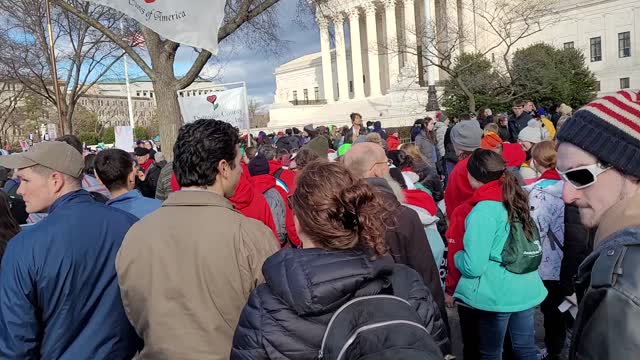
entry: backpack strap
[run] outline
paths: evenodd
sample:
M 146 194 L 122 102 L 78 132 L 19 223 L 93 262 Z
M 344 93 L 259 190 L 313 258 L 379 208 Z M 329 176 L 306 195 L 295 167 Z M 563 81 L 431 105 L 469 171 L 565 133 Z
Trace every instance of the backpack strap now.
M 273 175 L 276 179 L 280 179 L 280 175 L 281 175 L 284 169 L 282 167 L 280 168 L 275 171 Z

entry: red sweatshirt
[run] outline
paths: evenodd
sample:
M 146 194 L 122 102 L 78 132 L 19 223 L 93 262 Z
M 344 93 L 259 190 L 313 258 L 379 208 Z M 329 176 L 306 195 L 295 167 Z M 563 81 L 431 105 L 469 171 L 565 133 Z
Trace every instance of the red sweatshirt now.
M 260 221 L 272 230 L 276 239 L 278 239 L 278 235 L 270 208 L 262 193 L 258 192 L 252 185 L 250 180 L 248 171 L 244 171 L 244 166 L 243 171 L 238 185 L 233 196 L 229 200 L 236 208 L 240 212 L 246 216 Z
M 506 167 L 520 167 L 526 160 L 526 154 L 520 145 L 516 143 L 503 143 L 502 156 L 506 163 Z
M 263 194 L 271 188 L 275 188 L 278 192 L 284 201 L 285 209 L 285 225 L 289 241 L 296 247 L 301 247 L 301 241 L 297 234 L 293 218 L 293 213 L 289 205 L 287 192 L 281 187 L 276 185 L 276 180 L 272 175 L 267 174 L 263 175 L 259 175 L 251 177 L 257 191 Z
M 461 274 L 454 264 L 454 255 L 465 248 L 463 243 L 465 230 L 465 222 L 467 217 L 477 203 L 485 200 L 502 201 L 502 194 L 501 181 L 497 180 L 486 184 L 476 190 L 472 197 L 461 204 L 454 210 L 453 214 L 449 219 L 450 223 L 446 233 L 446 237 L 448 242 L 447 263 L 448 270 L 445 282 L 445 292 L 450 295 L 454 294 L 457 285 L 460 279 Z
M 280 173 L 278 177 L 281 180 L 285 183 L 288 189 L 288 194 L 292 194 L 295 190 L 295 184 L 296 186 L 295 180 L 296 174 L 293 170 L 283 169 Z M 278 169 L 282 168 L 282 164 L 280 162 L 272 159 L 269 163 L 269 174 L 274 175 L 278 170 Z
M 474 192 L 469 182 L 468 177 L 467 165 L 470 157 L 465 158 L 467 159 L 462 160 L 457 163 L 449 177 L 448 184 L 446 189 L 444 198 L 446 207 L 447 218 L 451 219 L 456 208 L 464 202 L 472 197 Z

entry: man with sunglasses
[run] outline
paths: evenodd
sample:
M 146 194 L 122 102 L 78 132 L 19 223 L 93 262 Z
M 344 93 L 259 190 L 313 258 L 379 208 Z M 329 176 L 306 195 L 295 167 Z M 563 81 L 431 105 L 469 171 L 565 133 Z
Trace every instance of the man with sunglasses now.
M 591 228 L 598 228 L 594 243 L 594 250 L 581 265 L 576 280 L 576 291 L 580 304 L 569 359 L 618 359 L 629 358 L 640 351 L 640 306 L 640 294 L 640 94 L 629 91 L 621 91 L 616 94 L 598 99 L 581 108 L 563 126 L 557 137 L 559 142 L 557 170 L 565 181 L 563 196 L 566 203 L 573 204 L 579 208 L 582 223 Z

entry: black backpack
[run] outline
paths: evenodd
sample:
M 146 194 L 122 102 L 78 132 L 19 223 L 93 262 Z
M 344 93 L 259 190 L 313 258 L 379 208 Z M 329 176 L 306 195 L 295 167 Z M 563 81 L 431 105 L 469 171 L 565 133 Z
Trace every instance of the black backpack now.
M 384 280 L 375 280 L 356 293 L 355 297 L 337 310 L 332 317 L 326 329 L 318 355 L 318 359 L 325 360 L 395 360 L 442 360 L 444 356 L 428 331 L 423 325 L 419 316 L 409 302 L 400 297 L 392 295 L 395 291 L 390 291 L 389 282 Z

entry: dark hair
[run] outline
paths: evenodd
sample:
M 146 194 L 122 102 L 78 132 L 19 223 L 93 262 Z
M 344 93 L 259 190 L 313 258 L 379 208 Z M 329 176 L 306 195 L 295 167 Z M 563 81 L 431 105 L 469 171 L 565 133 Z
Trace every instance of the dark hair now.
M 394 166 L 400 169 L 413 166 L 413 159 L 403 150 L 392 150 L 387 152 L 387 158 L 393 161 Z
M 100 180 L 110 192 L 119 189 L 126 188 L 129 174 L 130 174 L 133 168 L 134 162 L 131 155 L 125 151 L 120 149 L 109 149 L 100 152 L 95 158 L 94 165 L 96 173 Z
M 481 120 L 485 120 L 487 118 L 485 113 L 486 107 L 482 107 L 478 110 L 477 117 L 477 118 Z
M 357 116 L 361 118 L 363 117 L 358 113 L 352 113 L 348 116 L 350 116 L 351 122 L 354 122 L 356 117 Z
M 296 135 L 300 134 L 301 131 L 296 127 L 293 127 L 292 130 L 294 135 Z
M 490 150 L 480 149 L 476 149 L 469 159 L 467 168 L 470 174 L 477 180 L 483 183 L 502 179 L 501 188 L 502 188 L 503 204 L 507 210 L 509 223 L 521 222 L 528 239 L 533 238 L 535 224 L 531 218 L 527 193 L 522 189 L 516 176 L 507 170 L 505 162 L 502 156 Z
M 520 100 L 521 101 L 516 101 L 513 106 L 514 107 L 524 107 L 528 101 L 524 101 Z
M 319 161 L 320 159 L 319 155 L 311 149 L 307 148 L 301 148 L 297 153 L 295 160 L 297 170 L 301 170 L 309 164 L 315 161 Z
M 384 217 L 386 210 L 381 200 L 372 189 L 364 180 L 357 177 L 341 164 L 322 161 L 309 163 L 298 177 L 295 191 L 291 197 L 290 202 L 302 230 L 316 245 L 326 249 L 350 249 L 359 247 L 371 249 L 376 255 L 384 255 L 387 251 L 385 239 L 385 225 L 380 219 Z
M 21 229 L 18 223 L 14 217 L 11 208 L 8 195 L 4 191 L 0 191 L 0 260 L 3 255 L 7 245 L 8 241 L 16 235 Z
M 291 128 L 287 128 L 285 131 L 285 133 L 289 136 L 291 136 L 293 134 L 293 130 Z
M 469 120 L 471 119 L 470 115 L 465 113 L 465 114 L 460 115 L 460 121 L 464 121 Z
M 74 135 L 63 135 L 65 136 L 58 137 L 55 141 L 64 142 L 73 147 L 80 153 L 82 154 L 83 152 L 83 147 L 82 143 L 78 137 Z
M 262 155 L 269 161 L 276 159 L 277 155 L 277 148 L 276 148 L 269 144 L 262 144 L 258 149 L 258 153 Z
M 96 155 L 92 153 L 87 155 L 84 158 L 84 174 L 92 176 L 96 176 L 94 174 L 94 161 L 96 157 Z
M 174 148 L 174 156 L 173 169 L 180 187 L 206 187 L 214 184 L 218 173 L 218 165 L 223 159 L 227 162 L 231 169 L 235 168 L 235 158 L 237 154 L 237 146 L 240 141 L 238 129 L 225 122 L 212 119 L 201 119 L 186 125 L 180 129 Z
M 257 152 L 258 152 L 256 147 L 253 146 L 245 148 L 245 152 L 246 156 L 251 160 L 252 159 L 256 156 Z

